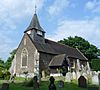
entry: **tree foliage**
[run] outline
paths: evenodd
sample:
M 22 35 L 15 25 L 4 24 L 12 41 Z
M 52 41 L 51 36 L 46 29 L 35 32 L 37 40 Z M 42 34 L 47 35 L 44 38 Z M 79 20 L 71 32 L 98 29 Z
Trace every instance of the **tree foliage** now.
M 64 39 L 57 42 L 73 47 L 73 48 L 77 48 L 90 60 L 96 58 L 97 58 L 97 54 L 99 49 L 94 45 L 91 44 L 86 40 L 81 37 L 76 36 L 74 37 L 68 37 L 68 39 Z
M 5 79 L 9 79 L 10 78 L 10 74 L 9 69 L 11 65 L 12 61 L 14 58 L 16 51 L 16 49 L 14 49 L 10 54 L 10 58 L 9 56 L 6 62 L 3 62 L 5 61 L 0 58 L 0 78 Z
M 98 71 L 100 71 L 100 59 L 94 59 L 92 60 L 91 61 L 91 65 L 93 70 Z
M 4 59 L 3 61 L 0 57 L 0 70 L 3 70 L 5 67 Z
M 8 70 L 10 68 L 12 61 L 14 58 L 16 51 L 16 49 L 15 49 L 10 53 L 10 57 L 8 57 L 7 61 L 5 62 L 5 66 Z

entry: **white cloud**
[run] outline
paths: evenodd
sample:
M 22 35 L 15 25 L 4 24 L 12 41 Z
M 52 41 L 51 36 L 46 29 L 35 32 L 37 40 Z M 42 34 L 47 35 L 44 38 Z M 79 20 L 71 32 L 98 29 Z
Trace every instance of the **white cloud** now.
M 17 1 L 13 0 L 4 0 L 0 1 L 0 13 L 1 15 L 5 13 L 7 17 L 8 16 L 16 18 L 19 17 L 24 17 L 26 15 L 32 15 L 30 14 L 34 13 L 34 8 L 36 4 L 38 5 L 37 9 L 39 9 L 43 6 L 44 0 L 25 0 L 27 1 L 23 0 L 15 0 Z
M 69 6 L 70 3 L 69 0 L 54 0 L 53 6 L 52 4 L 48 9 L 49 14 L 52 16 L 52 15 L 55 16 L 53 15 L 58 15 L 64 8 Z
M 94 13 L 99 13 L 100 11 L 100 0 L 91 0 L 93 1 L 88 1 L 85 6 L 86 9 L 89 10 L 90 10 Z
M 18 26 L 17 26 L 16 22 L 18 21 L 22 21 L 24 19 L 28 16 L 28 17 L 33 15 L 35 10 L 33 9 L 35 9 L 35 5 L 38 5 L 37 10 L 37 11 L 41 9 L 44 4 L 44 1 L 46 0 L 1 0 L 0 3 L 0 58 L 6 59 L 9 54 L 10 51 L 11 53 L 11 49 L 12 50 L 16 47 L 15 45 L 16 41 L 13 37 L 18 34 L 18 31 L 20 30 L 16 30 L 20 27 Z
M 91 1 L 90 1 L 86 3 L 86 8 L 91 10 L 92 9 L 95 7 L 95 3 Z
M 100 17 L 96 18 L 95 18 L 91 20 L 77 20 L 79 21 L 74 20 L 68 21 L 69 20 L 62 21 L 58 24 L 58 28 L 57 29 L 55 33 L 54 31 L 54 35 L 50 35 L 46 36 L 50 39 L 55 40 L 57 41 L 60 40 L 64 38 L 66 38 L 70 36 L 80 36 L 84 38 L 93 44 L 97 45 L 100 49 L 100 39 L 99 41 L 100 37 Z

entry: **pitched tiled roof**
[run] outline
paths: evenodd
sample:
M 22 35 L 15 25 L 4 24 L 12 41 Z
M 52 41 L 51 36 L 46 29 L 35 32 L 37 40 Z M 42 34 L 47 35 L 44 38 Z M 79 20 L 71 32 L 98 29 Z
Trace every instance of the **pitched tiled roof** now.
M 49 67 L 54 66 L 62 66 L 63 62 L 65 58 L 66 54 L 59 54 L 61 55 L 57 55 L 53 57 L 49 64 Z
M 66 54 L 67 57 L 70 57 L 83 60 L 88 60 L 78 49 L 70 47 L 67 45 L 60 44 L 56 42 L 46 39 L 45 38 L 45 43 L 43 44 L 33 41 L 29 35 L 28 35 L 37 49 L 38 51 L 46 53 L 55 54 L 55 55 L 62 54 Z

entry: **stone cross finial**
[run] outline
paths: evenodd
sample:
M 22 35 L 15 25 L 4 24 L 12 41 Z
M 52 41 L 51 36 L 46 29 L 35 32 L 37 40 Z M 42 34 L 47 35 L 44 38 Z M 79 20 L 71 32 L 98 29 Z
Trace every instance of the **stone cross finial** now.
M 35 13 L 36 15 L 37 8 L 36 4 L 35 7 Z

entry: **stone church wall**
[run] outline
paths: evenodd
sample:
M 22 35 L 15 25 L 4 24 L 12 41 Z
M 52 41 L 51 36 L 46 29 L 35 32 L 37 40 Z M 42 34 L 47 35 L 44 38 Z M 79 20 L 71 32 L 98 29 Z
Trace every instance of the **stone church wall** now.
M 24 72 L 28 71 L 29 75 L 32 75 L 34 71 L 34 55 L 37 50 L 27 35 L 25 34 L 20 44 L 16 53 L 16 74 L 20 75 L 24 73 L 22 72 Z M 21 63 L 21 55 L 22 51 L 24 48 L 27 49 L 28 53 L 28 63 L 27 61 L 28 65 L 27 63 L 27 68 L 22 68 L 21 65 L 22 61 Z
M 40 67 L 40 72 L 42 75 L 42 77 L 44 77 L 49 74 L 50 74 L 49 67 L 48 66 L 51 60 L 55 55 L 51 54 L 45 53 L 40 52 L 40 59 L 39 63 Z

